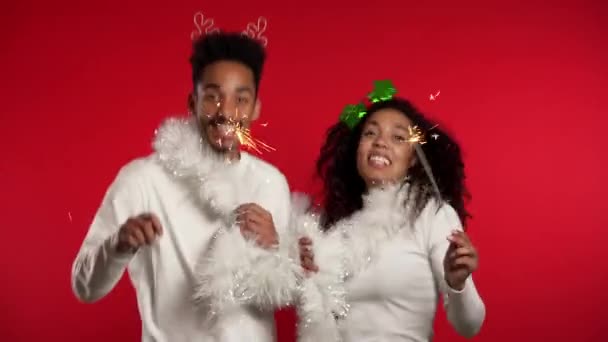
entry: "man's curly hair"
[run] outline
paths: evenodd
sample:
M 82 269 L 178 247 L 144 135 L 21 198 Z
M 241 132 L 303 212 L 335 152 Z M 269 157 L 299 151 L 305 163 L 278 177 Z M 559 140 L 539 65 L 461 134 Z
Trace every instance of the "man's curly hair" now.
M 233 61 L 241 63 L 250 69 L 253 73 L 256 90 L 258 90 L 262 75 L 264 65 L 266 58 L 266 53 L 263 46 L 257 41 L 239 33 L 224 32 L 220 32 L 203 36 L 193 42 L 193 49 L 190 61 L 192 68 L 192 79 L 194 88 L 199 83 L 203 75 L 204 69 L 209 65 L 219 61 Z

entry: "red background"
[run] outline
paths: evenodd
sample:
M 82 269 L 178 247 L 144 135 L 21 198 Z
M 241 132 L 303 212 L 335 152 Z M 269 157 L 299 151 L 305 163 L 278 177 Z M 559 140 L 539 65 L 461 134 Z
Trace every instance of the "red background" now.
M 481 267 L 475 279 L 488 307 L 487 321 L 477 341 L 603 341 L 608 337 L 600 322 L 608 302 L 606 248 L 606 144 L 604 135 L 608 78 L 608 9 L 605 1 L 536 2 L 490 1 L 392 1 L 331 4 L 327 1 L 273 4 L 265 1 L 234 2 L 170 1 L 137 1 L 126 4 L 117 1 L 55 2 L 8 1 L 1 4 L 0 57 L 1 76 L 0 175 L 2 232 L 0 299 L 0 338 L 4 341 L 138 341 L 141 331 L 133 290 L 125 278 L 109 296 L 94 305 L 80 304 L 70 292 L 70 266 L 105 190 L 121 166 L 132 158 L 149 153 L 153 130 L 166 115 L 185 112 L 190 83 L 189 56 L 192 16 L 198 9 L 215 18 L 217 25 L 227 30 L 242 30 L 246 23 L 264 14 L 268 19 L 269 58 L 262 86 L 263 114 L 255 133 L 278 150 L 262 155 L 285 172 L 294 190 L 311 190 L 313 163 L 326 128 L 336 120 L 343 105 L 364 97 L 374 79 L 391 78 L 401 92 L 455 133 L 463 145 L 473 197 L 470 232 L 481 253 Z M 293 316 L 288 312 L 279 314 L 280 341 L 293 341 Z M 437 341 L 459 341 L 440 310 L 437 322 Z M 429 101 L 430 93 L 442 92 L 436 101 Z

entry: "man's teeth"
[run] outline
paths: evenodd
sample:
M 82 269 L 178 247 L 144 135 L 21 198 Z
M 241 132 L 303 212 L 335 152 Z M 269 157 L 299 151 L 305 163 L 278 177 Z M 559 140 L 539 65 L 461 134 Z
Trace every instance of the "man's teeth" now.
M 381 165 L 386 165 L 384 166 L 390 165 L 390 161 L 385 157 L 381 156 L 373 155 L 370 157 L 370 161 L 371 161 L 374 163 Z

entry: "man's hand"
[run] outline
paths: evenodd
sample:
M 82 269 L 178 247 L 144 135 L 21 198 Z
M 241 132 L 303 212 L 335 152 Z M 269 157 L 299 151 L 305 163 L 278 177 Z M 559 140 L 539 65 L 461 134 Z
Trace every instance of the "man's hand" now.
M 159 220 L 154 214 L 142 214 L 138 216 L 130 218 L 121 226 L 118 237 L 117 251 L 123 253 L 131 252 L 137 250 L 139 247 L 153 243 L 157 237 L 162 235 L 163 230 Z
M 278 236 L 273 221 L 272 215 L 267 211 L 258 205 L 253 203 L 249 203 L 240 206 L 236 209 L 237 217 L 237 223 L 239 224 L 241 232 L 245 238 L 253 239 L 262 247 L 267 249 L 278 245 Z
M 466 279 L 478 268 L 478 253 L 465 232 L 459 231 L 454 231 L 447 239 L 451 242 L 444 259 L 444 265 L 445 279 L 448 285 L 453 289 L 459 291 L 464 289 Z

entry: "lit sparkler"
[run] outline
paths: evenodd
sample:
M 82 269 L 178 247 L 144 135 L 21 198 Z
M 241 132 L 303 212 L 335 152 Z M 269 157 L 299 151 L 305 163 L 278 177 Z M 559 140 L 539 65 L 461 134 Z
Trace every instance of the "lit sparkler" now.
M 427 142 L 424 133 L 417 125 L 411 126 L 411 124 L 408 128 L 409 137 L 407 141 L 413 145 L 416 151 L 416 153 L 424 169 L 432 184 L 433 188 L 436 193 L 438 200 L 441 200 L 442 197 L 436 181 L 431 168 L 430 164 L 423 151 L 421 146 Z M 438 126 L 435 124 L 430 130 Z

